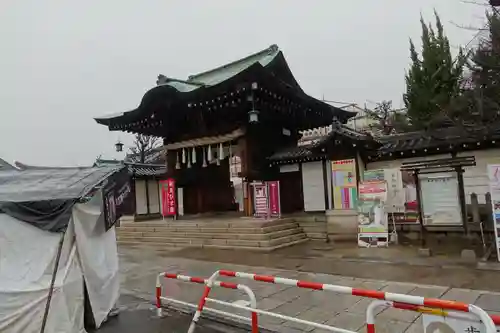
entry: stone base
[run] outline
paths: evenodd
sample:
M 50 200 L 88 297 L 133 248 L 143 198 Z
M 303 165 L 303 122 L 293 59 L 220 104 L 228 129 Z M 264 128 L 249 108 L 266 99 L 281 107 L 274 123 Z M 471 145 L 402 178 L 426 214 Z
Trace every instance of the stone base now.
M 358 216 L 357 211 L 353 210 L 326 210 L 327 231 L 328 239 L 331 241 L 357 241 L 358 227 Z
M 418 251 L 418 256 L 423 257 L 430 257 L 432 254 L 432 252 L 430 248 L 419 248 Z

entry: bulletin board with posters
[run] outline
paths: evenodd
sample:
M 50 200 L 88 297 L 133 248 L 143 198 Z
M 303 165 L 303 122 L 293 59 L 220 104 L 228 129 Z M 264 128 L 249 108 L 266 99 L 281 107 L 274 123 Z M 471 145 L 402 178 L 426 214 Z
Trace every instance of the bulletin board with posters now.
M 393 221 L 398 224 L 414 224 L 418 223 L 418 214 L 417 191 L 413 175 L 408 171 L 402 171 L 397 168 L 393 168 L 387 169 L 368 170 L 364 172 L 364 177 L 363 181 L 385 181 L 387 185 L 387 194 L 385 204 L 385 210 L 388 215 L 388 218 L 390 225 Z
M 338 160 L 332 161 L 332 177 L 334 209 L 356 209 L 358 197 L 357 189 L 358 181 L 357 183 L 356 163 L 356 159 L 346 159 L 342 160 Z

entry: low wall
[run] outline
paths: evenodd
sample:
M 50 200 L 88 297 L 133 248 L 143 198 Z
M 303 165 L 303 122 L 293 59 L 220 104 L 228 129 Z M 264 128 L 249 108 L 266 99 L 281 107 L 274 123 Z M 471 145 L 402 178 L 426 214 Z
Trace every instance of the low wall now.
M 356 210 L 327 210 L 325 216 L 326 214 L 326 219 L 328 239 L 331 241 L 357 241 L 358 225 L 358 216 Z

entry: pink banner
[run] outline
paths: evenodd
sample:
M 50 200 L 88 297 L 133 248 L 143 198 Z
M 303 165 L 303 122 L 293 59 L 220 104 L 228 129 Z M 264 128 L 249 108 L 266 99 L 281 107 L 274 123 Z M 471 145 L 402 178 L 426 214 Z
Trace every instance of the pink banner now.
M 266 183 L 268 183 L 269 193 L 269 198 L 270 212 L 271 216 L 278 217 L 281 215 L 280 198 L 280 194 L 279 181 L 270 181 Z
M 175 193 L 176 190 L 175 185 L 175 180 L 172 178 L 168 178 L 170 179 L 160 181 L 161 186 L 162 204 L 162 216 L 175 216 L 177 212 L 177 209 Z

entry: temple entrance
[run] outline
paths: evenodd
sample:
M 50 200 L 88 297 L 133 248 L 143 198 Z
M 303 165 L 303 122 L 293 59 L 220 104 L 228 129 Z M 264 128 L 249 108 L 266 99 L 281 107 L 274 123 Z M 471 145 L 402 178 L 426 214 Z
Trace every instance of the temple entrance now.
M 283 214 L 288 214 L 303 211 L 304 209 L 303 191 L 302 190 L 301 173 L 298 171 L 294 172 L 288 172 L 280 174 L 280 195 L 281 209 Z
M 330 125 L 334 118 L 344 123 L 353 114 L 313 98 L 305 93 L 295 79 L 283 54 L 275 44 L 244 58 L 202 73 L 191 75 L 185 80 L 170 78 L 164 75 L 158 75 L 157 86 L 146 92 L 137 108 L 119 115 L 113 115 L 96 118 L 97 122 L 106 126 L 110 129 L 154 136 L 162 138 L 167 159 L 167 178 L 175 179 L 176 187 L 182 188 L 182 211 L 186 214 L 202 214 L 211 212 L 234 211 L 245 211 L 247 215 L 252 214 L 250 195 L 244 189 L 243 178 L 247 184 L 255 180 L 275 179 L 276 169 L 267 161 L 271 155 L 282 148 L 295 145 L 301 129 Z M 281 185 L 282 211 L 291 212 L 303 210 L 303 204 L 300 174 L 286 175 Z

